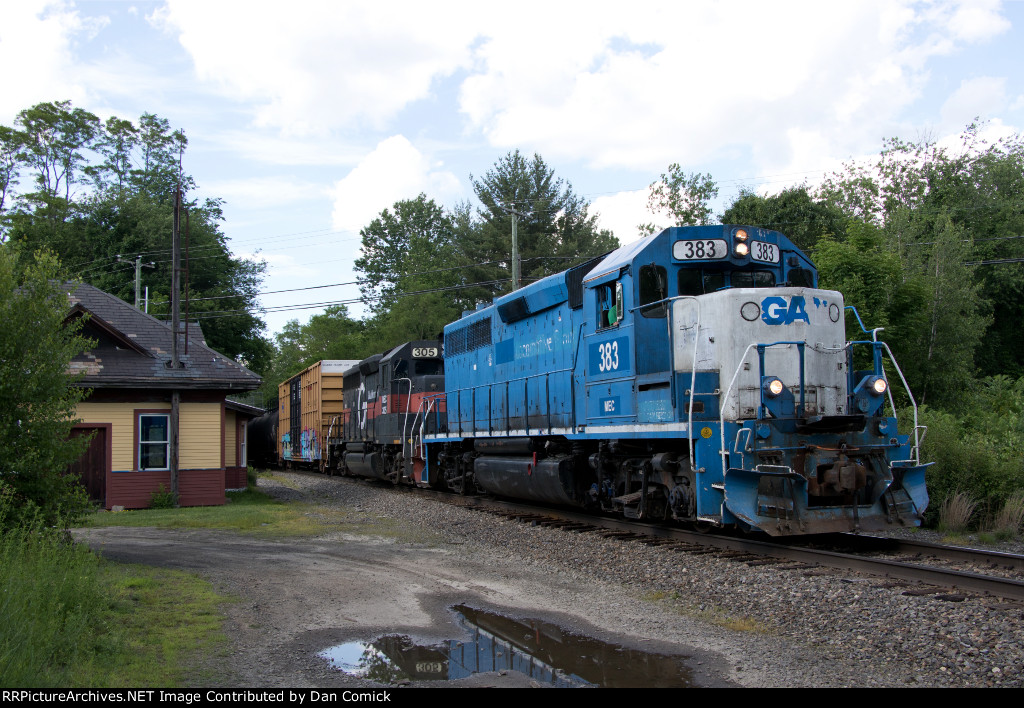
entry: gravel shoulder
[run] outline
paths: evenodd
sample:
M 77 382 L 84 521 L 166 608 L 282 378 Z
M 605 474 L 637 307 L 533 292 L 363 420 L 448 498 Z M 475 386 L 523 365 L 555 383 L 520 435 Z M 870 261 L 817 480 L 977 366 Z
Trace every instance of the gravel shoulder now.
M 331 670 L 316 653 L 337 644 L 395 633 L 409 635 L 424 643 L 460 638 L 450 607 L 461 604 L 514 617 L 550 621 L 569 631 L 639 649 L 685 657 L 698 686 L 1022 686 L 1024 608 L 980 597 L 957 603 L 904 595 L 881 580 L 833 571 L 797 571 L 743 564 L 514 522 L 357 480 L 278 472 L 285 484 L 261 477 L 259 486 L 278 498 L 342 506 L 347 512 L 345 529 L 312 539 L 265 540 L 230 532 L 116 527 L 77 530 L 77 535 L 111 559 L 196 572 L 239 600 L 224 607 L 232 652 L 220 659 L 223 687 L 358 687 L 378 685 Z M 452 683 L 424 682 L 411 685 L 530 686 L 529 677 L 513 671 L 478 675 Z

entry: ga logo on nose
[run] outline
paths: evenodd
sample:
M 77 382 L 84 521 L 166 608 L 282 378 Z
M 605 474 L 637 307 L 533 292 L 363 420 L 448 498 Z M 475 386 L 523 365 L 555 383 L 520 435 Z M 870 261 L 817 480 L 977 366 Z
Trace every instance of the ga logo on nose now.
M 769 325 L 788 325 L 797 320 L 801 320 L 809 324 L 809 319 L 805 307 L 805 300 L 803 296 L 793 296 L 790 302 L 780 296 L 772 296 L 764 299 L 761 304 L 762 312 L 762 320 Z

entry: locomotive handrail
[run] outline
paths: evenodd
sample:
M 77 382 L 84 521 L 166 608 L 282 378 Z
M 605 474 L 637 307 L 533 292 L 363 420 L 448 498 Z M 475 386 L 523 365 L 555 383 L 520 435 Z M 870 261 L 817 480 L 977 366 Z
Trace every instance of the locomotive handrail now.
M 754 342 L 748 345 L 739 359 L 736 369 L 724 394 L 721 398 L 720 413 L 720 453 L 722 465 L 722 472 L 723 478 L 728 470 L 727 461 L 729 453 L 726 449 L 726 437 L 724 433 L 725 404 L 728 400 L 737 378 L 745 363 L 746 357 L 754 347 L 759 350 L 760 376 L 764 377 L 763 360 L 763 350 L 770 347 L 781 345 L 789 345 L 796 344 L 801 352 L 801 373 L 800 377 L 801 397 L 801 408 L 804 404 L 804 390 L 805 384 L 803 370 L 803 359 L 806 342 L 788 341 L 781 341 L 768 344 Z M 813 351 L 827 351 L 840 352 L 846 349 L 819 348 L 814 346 Z M 760 409 L 757 416 L 761 415 Z
M 879 346 L 884 347 L 890 361 L 897 372 L 910 400 L 913 411 L 914 423 L 913 429 L 914 443 L 911 452 L 911 461 L 920 466 L 920 448 L 927 431 L 927 426 L 920 426 L 918 416 L 918 408 L 911 390 L 899 365 L 886 342 L 877 340 L 877 334 L 885 328 L 876 328 L 870 331 L 865 327 L 855 306 L 847 305 L 844 309 L 852 311 L 863 332 L 872 336 L 872 342 L 852 341 L 847 344 L 851 347 L 851 358 L 852 356 L 852 344 L 872 344 L 875 356 L 875 365 L 884 376 L 884 371 L 879 353 Z M 897 411 L 890 387 L 886 390 L 894 418 Z M 919 430 L 924 430 L 924 435 L 919 435 Z
M 435 394 L 425 394 L 421 400 L 421 410 L 425 402 L 427 409 L 424 414 L 420 424 L 420 437 L 422 446 L 422 440 L 425 436 L 424 428 L 427 424 L 428 417 L 436 402 L 442 398 L 446 398 L 447 393 L 437 393 Z M 435 435 L 440 429 L 440 423 L 438 417 L 440 413 L 439 408 L 435 413 Z
M 693 358 L 690 368 L 690 397 L 686 407 L 686 436 L 690 449 L 690 471 L 697 474 L 695 442 L 693 438 L 693 398 L 696 393 L 697 377 L 697 344 L 700 340 L 700 299 L 693 295 L 675 295 L 634 307 L 630 309 L 631 313 L 635 310 L 660 304 L 666 303 L 669 315 L 666 320 L 669 331 L 669 343 L 672 347 L 672 374 L 669 378 L 669 394 L 672 399 L 672 407 L 676 407 L 676 349 L 675 340 L 672 335 L 674 328 L 676 313 L 671 304 L 677 300 L 693 300 L 697 305 L 697 320 L 694 326 L 696 330 L 693 335 Z
M 490 397 L 492 387 L 496 384 L 492 383 L 484 386 L 469 386 L 461 388 L 446 390 L 445 395 L 455 394 L 458 404 L 461 400 L 461 393 L 468 390 L 474 395 L 473 406 L 473 432 L 477 431 L 475 396 L 477 389 L 486 388 L 488 392 L 488 430 L 491 431 L 493 427 L 491 408 L 492 408 Z M 547 383 L 550 375 L 574 371 L 572 367 L 559 369 L 520 377 L 505 379 L 505 385 L 521 381 L 524 382 L 524 405 L 527 402 L 525 396 L 527 392 L 525 388 L 529 380 L 534 379 L 538 380 L 543 377 Z M 459 420 L 459 435 L 463 435 L 461 420 L 461 405 L 457 410 Z M 529 416 L 528 407 L 525 413 L 526 423 L 524 430 L 529 431 Z M 506 419 L 509 419 L 508 397 L 506 393 Z M 548 435 L 552 432 L 549 411 L 548 418 Z M 506 420 L 506 435 L 510 432 L 509 424 Z M 546 388 L 548 400 L 550 403 L 550 388 Z M 537 430 L 543 430 L 543 427 L 538 427 Z
M 869 341 L 852 341 L 848 343 L 852 350 L 852 344 L 871 344 L 876 351 L 883 346 L 890 361 L 899 376 L 910 401 L 913 410 L 914 424 L 913 428 L 914 444 L 911 450 L 911 461 L 920 466 L 920 448 L 927 431 L 927 426 L 920 426 L 918 416 L 918 408 L 915 399 L 900 367 L 886 342 L 873 340 Z M 889 401 L 894 417 L 897 411 L 890 387 L 887 391 Z M 924 430 L 924 434 L 919 435 L 920 430 Z M 874 331 L 881 331 L 881 327 Z M 905 460 L 900 460 L 892 462 L 901 462 Z
M 876 328 L 869 330 L 865 327 L 855 306 L 847 305 L 844 309 L 852 311 L 862 331 L 866 334 L 871 334 L 873 342 L 877 342 L 877 334 L 885 329 L 882 327 Z
M 402 449 L 403 457 L 405 457 L 405 449 L 407 436 L 411 433 L 408 427 L 408 418 L 411 407 L 411 403 L 413 384 L 411 378 L 403 377 L 393 380 L 399 382 L 405 381 L 408 382 L 408 392 L 407 396 L 405 416 L 403 420 L 402 439 Z M 407 459 L 412 459 L 412 444 L 410 439 L 410 453 Z M 415 425 L 415 417 L 412 424 Z

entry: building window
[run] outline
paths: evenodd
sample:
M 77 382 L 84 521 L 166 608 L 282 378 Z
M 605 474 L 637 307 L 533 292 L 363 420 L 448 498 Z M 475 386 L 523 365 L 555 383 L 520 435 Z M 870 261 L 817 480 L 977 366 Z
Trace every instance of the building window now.
M 239 452 L 238 467 L 247 467 L 247 454 L 246 450 L 247 436 L 247 425 L 245 421 L 242 421 L 239 426 L 238 438 L 239 442 Z
M 139 449 L 138 453 L 139 465 L 139 470 L 169 470 L 169 415 L 145 414 L 139 416 Z

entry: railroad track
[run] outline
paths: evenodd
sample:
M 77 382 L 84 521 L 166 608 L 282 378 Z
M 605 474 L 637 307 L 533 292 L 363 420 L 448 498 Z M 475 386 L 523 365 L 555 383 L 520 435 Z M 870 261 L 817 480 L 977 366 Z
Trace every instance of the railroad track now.
M 837 534 L 819 539 L 780 542 L 707 533 L 634 521 L 597 517 L 569 510 L 533 506 L 529 504 L 478 497 L 463 497 L 437 492 L 432 496 L 447 503 L 497 514 L 534 525 L 559 528 L 569 531 L 594 533 L 609 538 L 638 542 L 690 554 L 715 554 L 726 559 L 751 565 L 776 565 L 793 570 L 809 570 L 822 567 L 859 572 L 889 579 L 885 586 L 896 588 L 909 595 L 928 595 L 948 601 L 961 601 L 974 596 L 991 596 L 1024 603 L 1024 556 L 881 537 Z M 976 571 L 931 565 L 937 561 L 945 563 L 969 563 Z M 892 559 L 871 554 L 896 554 Z

